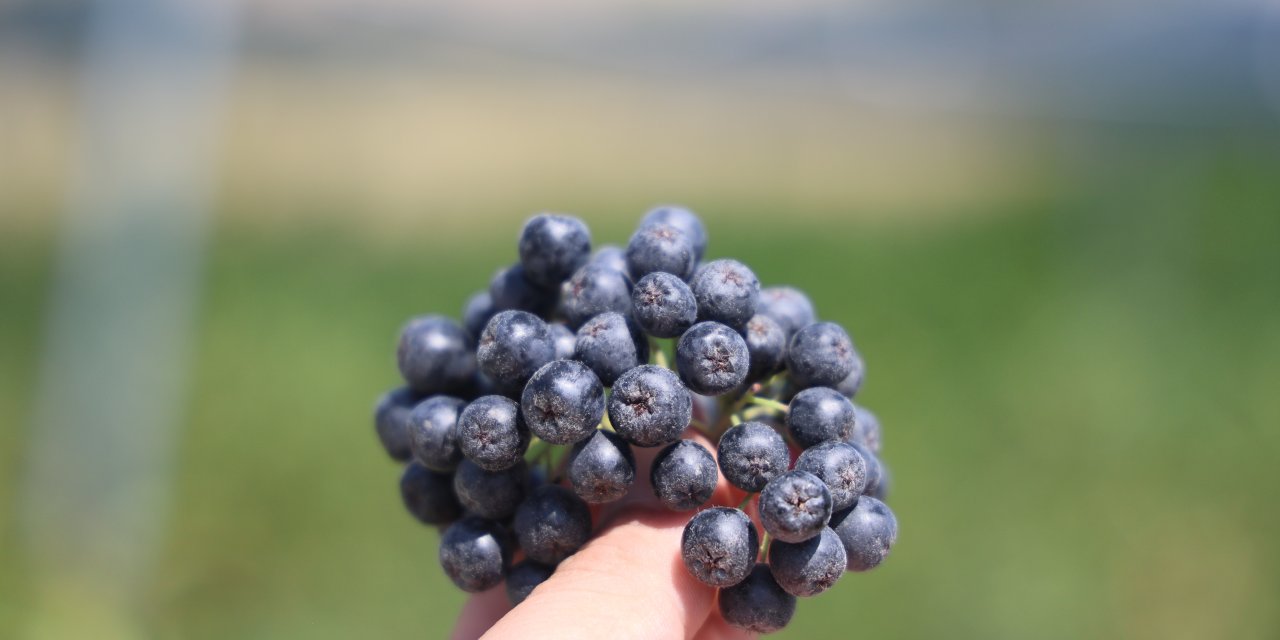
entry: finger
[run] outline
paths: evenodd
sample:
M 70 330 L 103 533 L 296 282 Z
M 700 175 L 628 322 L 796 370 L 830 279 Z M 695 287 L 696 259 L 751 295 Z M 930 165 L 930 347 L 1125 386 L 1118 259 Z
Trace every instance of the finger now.
M 488 630 L 500 619 L 510 611 L 511 607 L 505 591 L 505 584 L 474 595 L 468 599 L 459 617 L 452 635 L 453 640 L 472 640 L 481 636 Z
M 758 637 L 757 634 L 731 626 L 724 619 L 716 608 L 696 635 L 694 640 L 748 640 Z
M 711 612 L 714 601 L 714 590 L 691 577 L 679 557 L 680 537 L 688 515 L 635 506 L 617 514 L 607 530 L 558 567 L 554 575 L 492 628 L 485 638 L 597 638 L 606 633 L 612 637 L 659 638 L 691 638 L 701 628 Z

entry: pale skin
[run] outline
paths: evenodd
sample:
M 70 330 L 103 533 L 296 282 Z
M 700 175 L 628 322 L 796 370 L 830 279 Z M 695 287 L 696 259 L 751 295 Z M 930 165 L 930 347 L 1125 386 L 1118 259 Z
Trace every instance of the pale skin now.
M 698 582 L 685 568 L 679 554 L 682 529 L 694 512 L 671 512 L 659 504 L 649 487 L 649 467 L 660 448 L 635 448 L 637 467 L 636 480 L 629 495 L 620 502 L 591 509 L 597 534 L 576 554 L 562 563 L 551 578 L 542 584 L 519 606 L 512 609 L 502 586 L 473 596 L 466 604 L 451 637 L 458 639 L 596 639 L 601 637 L 649 639 L 752 639 L 756 635 L 727 625 L 718 612 L 715 589 Z M 746 494 L 730 486 L 722 476 L 709 504 L 737 506 Z M 716 448 L 702 435 L 690 430 L 683 437 L 694 439 L 714 454 Z

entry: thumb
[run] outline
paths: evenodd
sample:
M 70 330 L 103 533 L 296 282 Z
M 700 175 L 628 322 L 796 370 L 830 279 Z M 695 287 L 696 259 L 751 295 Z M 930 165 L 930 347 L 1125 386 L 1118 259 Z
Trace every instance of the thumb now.
M 496 623 L 484 638 L 502 639 L 509 638 L 598 638 L 607 632 L 610 637 L 660 638 L 690 638 L 702 627 L 713 611 L 715 590 L 694 580 L 680 560 L 680 539 L 687 514 L 674 513 L 635 504 L 618 513 L 605 531 L 558 567 L 554 574 L 517 607 Z

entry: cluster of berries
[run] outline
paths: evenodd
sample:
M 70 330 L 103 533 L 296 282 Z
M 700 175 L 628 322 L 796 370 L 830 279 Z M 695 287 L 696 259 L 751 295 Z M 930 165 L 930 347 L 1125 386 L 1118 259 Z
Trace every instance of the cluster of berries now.
M 846 571 L 865 571 L 882 563 L 897 536 L 897 520 L 883 501 L 889 475 L 879 459 L 880 427 L 874 415 L 851 401 L 863 379 L 863 362 L 843 327 L 818 320 L 809 298 L 792 287 L 761 288 L 751 269 L 734 259 L 702 261 L 708 238 L 702 222 L 686 208 L 660 207 L 646 214 L 625 249 L 607 246 L 592 254 L 589 229 L 579 218 L 546 214 L 529 219 L 519 236 L 519 262 L 496 273 L 487 290 L 469 299 L 460 324 L 437 314 L 413 318 L 401 332 L 396 358 L 406 386 L 387 393 L 376 406 L 377 434 L 390 457 L 407 463 L 399 485 L 406 508 L 420 521 L 444 527 L 438 556 L 445 573 L 464 591 L 479 592 L 504 583 L 513 605 L 519 603 L 592 537 L 592 506 L 626 497 L 638 473 L 633 447 L 661 447 L 648 474 L 654 496 L 670 510 L 695 511 L 682 536 L 683 563 L 696 579 L 719 590 L 719 611 L 734 626 L 765 633 L 783 628 L 794 614 L 796 599 L 828 590 Z M 745 496 L 738 507 L 707 507 L 721 476 Z M 681 439 L 692 429 L 718 445 L 715 456 L 695 439 Z

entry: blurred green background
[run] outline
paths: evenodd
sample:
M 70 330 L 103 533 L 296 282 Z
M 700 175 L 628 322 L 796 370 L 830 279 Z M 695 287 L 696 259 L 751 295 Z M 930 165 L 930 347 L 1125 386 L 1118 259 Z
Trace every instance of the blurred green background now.
M 39 397 L 75 399 L 87 389 L 41 389 L 66 246 L 87 119 L 79 48 L 43 38 L 76 30 L 79 3 L 53 3 L 62 13 L 4 4 L 0 69 L 13 143 L 0 159 L 0 407 L 0 637 L 327 638 L 445 636 L 463 600 L 435 564 L 436 533 L 410 519 L 399 505 L 397 468 L 383 457 L 370 425 L 373 400 L 397 381 L 392 347 L 402 321 L 430 310 L 454 315 L 496 268 L 512 262 L 519 223 L 538 209 L 572 211 L 591 225 L 597 244 L 621 244 L 649 205 L 676 200 L 702 213 L 711 237 L 709 255 L 744 259 L 766 284 L 800 285 L 813 297 L 820 315 L 848 326 L 869 367 L 860 400 L 881 417 L 901 536 L 888 562 L 873 573 L 846 576 L 830 593 L 804 602 L 783 637 L 1166 638 L 1273 638 L 1280 634 L 1280 403 L 1280 137 L 1267 102 L 1223 95 L 1217 66 L 1144 102 L 1144 87 L 1086 114 L 1009 106 L 989 96 L 952 108 L 922 108 L 910 90 L 888 102 L 847 97 L 808 58 L 765 46 L 753 56 L 679 51 L 670 62 L 645 49 L 599 62 L 593 48 L 536 50 L 510 28 L 531 17 L 501 2 L 425 20 L 420 32 L 377 19 L 355 24 L 355 36 L 326 32 L 356 8 L 332 1 L 312 15 L 287 2 L 247 3 L 236 17 L 243 40 L 216 119 L 210 220 L 201 236 L 184 384 L 157 512 L 159 537 L 129 585 L 50 553 L 29 503 L 77 493 L 79 463 L 111 451 L 54 451 L 68 463 L 53 483 L 32 484 Z M 818 37 L 806 17 L 830 16 L 824 2 L 789 9 L 739 8 L 744 43 Z M 693 24 L 677 43 L 716 29 L 720 13 L 663 7 L 650 14 L 643 30 Z M 569 14 L 593 29 L 619 28 L 609 12 L 578 14 L 566 2 L 532 29 Z M 74 533 L 88 537 L 118 524 L 87 511 Z M 885 69 L 929 89 L 945 77 L 889 65 Z M 964 19 L 926 3 L 914 9 L 944 26 Z M 385 2 L 379 16 L 418 15 L 398 2 Z M 388 52 L 361 39 L 386 34 L 397 43 Z M 912 51 L 911 35 L 885 28 L 901 50 Z M 438 23 L 467 27 L 440 36 Z M 154 401 L 139 387 L 128 401 Z

